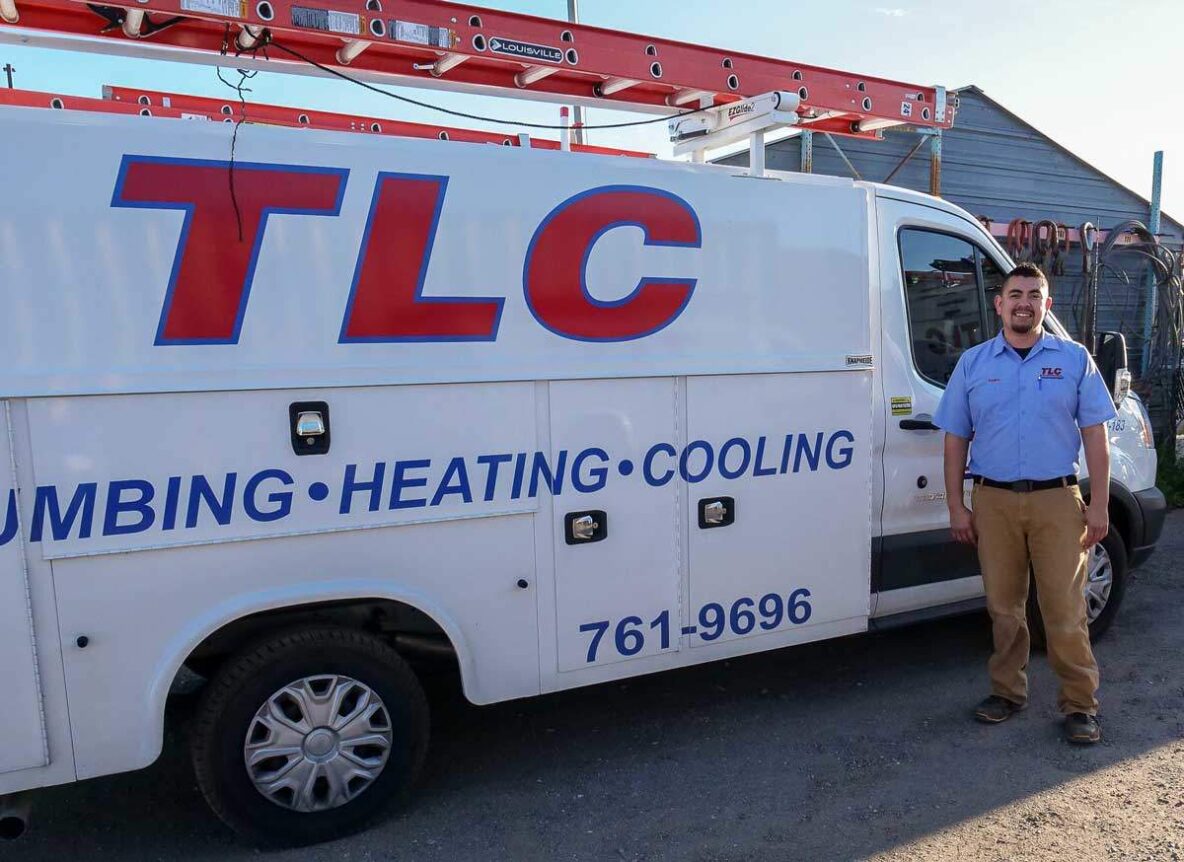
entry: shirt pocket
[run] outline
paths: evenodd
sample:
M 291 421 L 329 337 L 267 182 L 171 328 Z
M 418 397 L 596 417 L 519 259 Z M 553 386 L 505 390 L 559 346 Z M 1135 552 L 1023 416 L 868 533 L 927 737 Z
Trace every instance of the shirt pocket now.
M 1007 409 L 1008 402 L 1014 402 L 1014 389 L 1003 380 L 995 380 L 984 379 L 971 382 L 968 388 L 968 400 L 973 421 L 976 428 L 993 417 L 1000 415 L 998 411 Z
M 1039 412 L 1043 415 L 1050 418 L 1061 419 L 1067 418 L 1072 419 L 1076 416 L 1078 396 L 1076 387 L 1072 379 L 1053 377 L 1043 377 L 1038 379 L 1036 386 L 1036 394 L 1039 405 Z

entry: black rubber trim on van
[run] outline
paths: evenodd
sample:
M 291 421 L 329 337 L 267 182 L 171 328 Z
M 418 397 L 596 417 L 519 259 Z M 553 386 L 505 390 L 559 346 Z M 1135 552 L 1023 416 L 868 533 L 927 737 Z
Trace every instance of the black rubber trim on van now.
M 950 529 L 944 529 L 872 538 L 872 593 L 913 587 L 976 576 L 980 573 L 976 548 L 953 541 Z
M 1167 505 L 1162 493 L 1156 487 L 1133 493 L 1123 484 L 1112 479 L 1110 488 L 1111 508 L 1119 510 L 1121 514 L 1117 517 L 1112 517 L 1112 521 L 1118 528 L 1127 550 L 1131 569 L 1146 561 L 1153 552 L 1162 532 Z M 1081 480 L 1081 494 L 1088 499 L 1090 486 L 1089 478 Z
M 883 617 L 875 617 L 868 620 L 869 630 L 883 630 L 964 614 L 980 612 L 986 609 L 986 597 L 978 597 L 957 602 L 901 612 Z
M 980 573 L 976 549 L 953 541 L 950 531 L 946 529 L 872 538 L 871 592 L 908 588 L 976 576 Z M 1111 480 L 1111 506 L 1119 513 L 1112 519 L 1127 549 L 1132 568 L 1144 562 L 1153 552 L 1162 532 L 1167 506 L 1163 494 L 1156 487 L 1133 493 L 1119 482 Z M 1081 481 L 1081 491 L 1084 497 L 1089 498 L 1089 481 L 1087 477 Z
M 1142 515 L 1143 533 L 1130 550 L 1131 567 L 1139 566 L 1152 554 L 1161 535 L 1167 510 L 1167 503 L 1164 495 L 1156 486 L 1142 491 L 1134 492 L 1133 496 Z

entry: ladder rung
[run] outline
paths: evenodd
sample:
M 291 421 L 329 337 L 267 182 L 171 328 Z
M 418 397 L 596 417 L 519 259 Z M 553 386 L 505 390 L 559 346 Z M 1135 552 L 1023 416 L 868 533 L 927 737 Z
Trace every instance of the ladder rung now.
M 125 12 L 125 18 L 122 27 L 124 34 L 130 38 L 139 38 L 141 34 L 141 29 L 146 14 L 143 10 L 135 9 L 127 9 Z
M 427 70 L 435 78 L 440 78 L 450 71 L 463 63 L 469 58 L 465 55 L 453 53 L 448 53 L 432 64 L 418 64 L 412 67 L 418 70 Z
M 596 95 L 601 96 L 610 96 L 634 86 L 638 84 L 636 80 L 618 77 L 613 77 L 595 86 Z
M 667 97 L 666 101 L 669 106 L 674 107 L 681 107 L 686 106 L 704 99 L 713 99 L 713 94 L 707 91 L 686 89 L 688 90 L 681 90 Z
M 245 25 L 236 37 L 236 44 L 240 51 L 250 51 L 258 45 L 262 37 L 265 28 L 254 25 Z
M 336 52 L 337 61 L 343 65 L 349 65 L 369 47 L 372 43 L 362 40 L 349 40 Z
M 557 69 L 553 67 L 531 66 L 516 75 L 515 79 L 515 83 L 518 87 L 523 88 L 527 87 L 555 73 Z

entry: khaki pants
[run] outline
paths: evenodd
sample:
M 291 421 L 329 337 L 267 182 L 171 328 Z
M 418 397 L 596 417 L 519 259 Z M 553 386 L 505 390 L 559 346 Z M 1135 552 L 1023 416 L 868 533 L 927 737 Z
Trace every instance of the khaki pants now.
M 1049 660 L 1061 683 L 1058 706 L 1062 713 L 1080 712 L 1096 715 L 1099 672 L 1090 646 L 1084 594 L 1087 554 L 1080 545 L 1085 533 L 1085 505 L 1076 485 L 1023 493 L 975 484 L 971 499 L 978 539 L 978 551 L 987 602 L 993 626 L 994 652 L 988 665 L 993 693 L 1021 704 L 1028 698 L 1026 669 L 1031 645 L 1025 610 L 1029 585 L 1029 563 L 1034 571 Z

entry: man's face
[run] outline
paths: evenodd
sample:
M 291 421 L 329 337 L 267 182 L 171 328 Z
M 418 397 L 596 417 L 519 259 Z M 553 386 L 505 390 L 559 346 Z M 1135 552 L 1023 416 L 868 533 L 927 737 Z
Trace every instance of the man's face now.
M 1014 276 L 1007 280 L 1000 293 L 995 299 L 995 308 L 1005 329 L 1016 334 L 1027 334 L 1041 325 L 1047 312 L 1051 307 L 1052 301 L 1042 281 L 1036 277 Z

